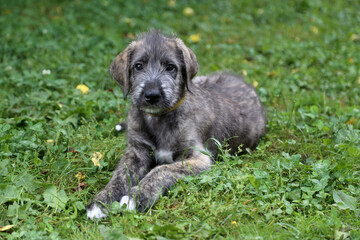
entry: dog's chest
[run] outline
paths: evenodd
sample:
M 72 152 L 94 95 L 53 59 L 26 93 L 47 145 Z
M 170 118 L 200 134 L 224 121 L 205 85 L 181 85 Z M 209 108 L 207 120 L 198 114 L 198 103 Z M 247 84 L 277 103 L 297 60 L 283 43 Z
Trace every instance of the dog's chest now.
M 174 162 L 177 157 L 175 151 L 181 148 L 180 143 L 183 137 L 181 132 L 179 131 L 177 121 L 172 121 L 168 119 L 154 118 L 149 117 L 145 120 L 147 120 L 148 125 L 148 129 L 151 135 L 154 140 L 155 148 L 153 155 L 158 165 L 165 164 L 169 164 Z
M 162 164 L 169 164 L 174 162 L 173 157 L 173 152 L 168 150 L 162 149 L 156 149 L 154 152 L 154 156 L 157 164 L 161 165 Z

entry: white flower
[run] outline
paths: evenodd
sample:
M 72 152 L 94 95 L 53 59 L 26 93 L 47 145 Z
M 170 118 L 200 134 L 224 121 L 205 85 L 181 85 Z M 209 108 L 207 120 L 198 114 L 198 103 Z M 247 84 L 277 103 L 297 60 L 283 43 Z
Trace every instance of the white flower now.
M 46 29 L 42 29 L 42 33 L 45 34 L 49 33 L 48 32 L 48 30 Z
M 115 128 L 117 132 L 118 131 L 121 131 L 122 130 L 122 126 L 120 124 L 116 124 Z
M 42 72 L 43 75 L 50 75 L 51 73 L 52 72 L 48 69 L 43 69 Z

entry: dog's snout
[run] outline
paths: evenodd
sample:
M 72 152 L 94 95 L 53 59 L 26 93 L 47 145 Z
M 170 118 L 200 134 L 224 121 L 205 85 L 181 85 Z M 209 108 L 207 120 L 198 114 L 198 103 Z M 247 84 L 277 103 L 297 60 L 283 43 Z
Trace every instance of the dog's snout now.
M 157 88 L 154 88 L 146 90 L 144 94 L 145 100 L 147 103 L 154 104 L 158 103 L 161 97 L 161 93 L 159 89 Z

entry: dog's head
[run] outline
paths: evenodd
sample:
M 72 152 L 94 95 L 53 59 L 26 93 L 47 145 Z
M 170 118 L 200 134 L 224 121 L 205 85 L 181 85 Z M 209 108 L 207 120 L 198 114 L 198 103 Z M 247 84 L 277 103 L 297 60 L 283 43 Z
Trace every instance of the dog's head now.
M 113 78 L 121 85 L 124 95 L 124 100 L 130 93 L 131 99 L 136 106 L 142 110 L 149 113 L 157 113 L 173 107 L 183 96 L 187 86 L 187 82 L 191 80 L 196 74 L 198 70 L 198 63 L 195 54 L 178 38 L 171 36 L 165 36 L 159 31 L 152 31 L 141 36 L 130 44 L 127 48 L 116 57 L 110 66 L 110 72 Z

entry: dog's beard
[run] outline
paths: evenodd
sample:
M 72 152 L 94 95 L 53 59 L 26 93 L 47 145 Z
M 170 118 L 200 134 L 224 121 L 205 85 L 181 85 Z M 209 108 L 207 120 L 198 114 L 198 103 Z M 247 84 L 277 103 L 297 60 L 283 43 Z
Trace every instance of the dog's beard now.
M 147 113 L 154 114 L 158 114 L 163 112 L 167 110 L 163 108 L 154 107 L 152 106 L 148 106 L 146 107 L 140 107 L 140 111 L 141 110 Z
M 176 103 L 176 101 L 170 101 L 166 100 L 169 98 L 164 97 L 159 103 L 153 104 L 149 104 L 144 101 L 142 101 L 142 104 L 138 105 L 139 109 L 147 113 L 154 114 L 158 114 L 167 111 L 167 110 L 172 108 Z
M 144 90 L 143 86 L 145 85 L 140 85 L 136 88 L 134 88 L 131 94 L 131 99 L 134 104 L 142 111 L 152 114 L 158 114 L 166 111 L 174 107 L 182 97 L 180 96 L 182 91 L 174 86 L 168 86 L 164 84 L 161 87 L 162 96 L 158 103 L 152 104 L 146 102 L 143 96 L 143 92 Z

